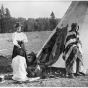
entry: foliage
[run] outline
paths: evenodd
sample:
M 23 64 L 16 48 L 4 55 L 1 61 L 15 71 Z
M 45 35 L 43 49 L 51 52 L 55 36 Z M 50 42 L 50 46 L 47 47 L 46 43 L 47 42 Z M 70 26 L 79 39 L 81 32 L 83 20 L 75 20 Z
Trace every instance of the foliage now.
M 20 17 L 18 18 L 11 17 L 11 16 L 10 12 L 8 8 L 4 8 L 4 7 L 2 4 L 0 11 L 0 33 L 8 33 L 16 31 L 15 30 L 14 26 L 16 22 L 21 22 L 23 26 L 23 30 L 24 32 L 37 31 L 49 31 L 54 29 L 57 25 L 60 20 L 61 19 L 56 19 L 54 13 L 52 12 L 50 16 L 52 17 L 48 18 L 35 18 L 37 19 L 33 18 L 28 18 L 28 19 Z
M 55 29 L 55 28 L 57 25 L 57 19 L 56 21 L 55 16 L 53 12 L 52 12 L 50 16 L 51 16 L 50 19 L 50 26 L 51 24 L 50 29 L 51 30 Z

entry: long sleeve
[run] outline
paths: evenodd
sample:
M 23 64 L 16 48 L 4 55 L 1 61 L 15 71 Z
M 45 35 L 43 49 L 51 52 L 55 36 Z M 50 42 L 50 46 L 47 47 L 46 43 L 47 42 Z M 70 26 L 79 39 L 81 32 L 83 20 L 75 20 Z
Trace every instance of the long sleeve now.
M 14 45 L 18 45 L 16 37 L 16 34 L 14 33 L 13 32 L 12 39 Z
M 19 33 L 15 32 L 16 33 L 13 33 L 12 37 L 13 43 L 14 45 L 18 45 L 18 42 L 17 41 L 29 42 L 28 41 L 27 37 L 23 32 Z
M 27 36 L 23 33 L 22 32 L 23 36 L 23 42 L 28 42 Z

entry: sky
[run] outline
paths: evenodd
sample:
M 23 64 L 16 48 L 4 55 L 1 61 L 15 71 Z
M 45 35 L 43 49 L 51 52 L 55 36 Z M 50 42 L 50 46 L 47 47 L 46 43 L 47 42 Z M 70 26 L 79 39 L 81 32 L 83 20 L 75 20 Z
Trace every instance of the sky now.
M 27 0 L 29 1 L 25 0 L 27 1 L 22 0 L 21 2 L 21 0 L 17 1 L 19 0 L 12 1 L 8 1 L 4 0 L 6 1 L 0 1 L 0 8 L 3 3 L 4 8 L 8 8 L 10 12 L 11 16 L 16 18 L 21 17 L 28 19 L 29 18 L 40 18 L 38 17 L 43 18 L 45 17 L 46 19 L 48 17 L 49 18 L 52 11 L 54 12 L 56 18 L 62 18 L 65 13 L 70 5 L 71 3 L 71 1 L 60 1 L 56 0 L 58 1 L 54 0 L 39 0 L 41 1 L 37 0 Z

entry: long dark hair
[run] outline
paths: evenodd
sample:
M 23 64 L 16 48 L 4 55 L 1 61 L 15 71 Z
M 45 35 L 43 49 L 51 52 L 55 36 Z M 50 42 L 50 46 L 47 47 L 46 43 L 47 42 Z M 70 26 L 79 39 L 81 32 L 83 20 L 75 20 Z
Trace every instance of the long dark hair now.
M 24 49 L 20 48 L 17 48 L 16 50 L 16 54 L 21 56 L 25 57 L 25 53 Z

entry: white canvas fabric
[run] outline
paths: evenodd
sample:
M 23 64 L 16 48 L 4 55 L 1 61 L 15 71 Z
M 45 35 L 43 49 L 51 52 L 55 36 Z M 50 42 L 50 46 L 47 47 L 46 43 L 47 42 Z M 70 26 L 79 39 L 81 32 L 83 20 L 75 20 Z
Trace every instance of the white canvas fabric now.
M 62 54 L 61 54 L 57 61 L 52 65 L 52 67 L 56 67 L 59 68 L 57 67 L 64 68 L 65 68 L 65 62 L 62 57 Z
M 79 1 L 72 1 L 72 2 L 68 9 L 57 26 L 53 31 L 47 40 L 44 44 L 42 48 L 40 50 L 37 55 L 37 57 L 41 54 L 42 50 L 43 47 L 44 49 L 45 44 L 46 46 L 48 42 L 49 42 L 56 32 L 56 28 L 58 27 L 59 28 L 65 27 L 68 23 L 68 31 L 71 30 L 71 24 L 73 23 L 77 23 L 79 26 L 80 39 L 82 42 L 82 51 L 80 47 L 79 49 L 82 54 L 83 56 L 84 69 L 83 67 L 84 70 L 84 73 L 86 73 L 86 71 L 88 68 L 88 59 L 87 61 L 88 55 L 88 19 L 87 21 L 88 17 L 88 1 L 81 1 L 83 2 Z M 61 56 L 58 58 L 58 59 L 52 66 L 56 67 L 60 67 L 65 66 L 65 64 Z

